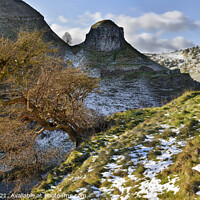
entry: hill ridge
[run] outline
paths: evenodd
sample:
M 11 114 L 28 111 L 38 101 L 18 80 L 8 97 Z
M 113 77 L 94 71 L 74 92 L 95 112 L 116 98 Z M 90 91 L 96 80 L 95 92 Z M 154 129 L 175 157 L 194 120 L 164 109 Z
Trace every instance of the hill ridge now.
M 43 16 L 40 13 L 25 2 L 21 0 L 1 0 L 0 3 L 0 28 L 1 26 L 0 32 L 1 36 L 6 37 L 10 39 L 15 40 L 20 30 L 26 31 L 30 31 L 31 32 L 35 30 L 43 31 L 43 37 L 44 41 L 49 42 L 51 42 L 54 47 L 58 47 L 60 51 L 59 54 L 64 55 L 66 51 L 70 49 L 69 45 L 67 44 L 54 33 L 49 26 L 45 21 Z

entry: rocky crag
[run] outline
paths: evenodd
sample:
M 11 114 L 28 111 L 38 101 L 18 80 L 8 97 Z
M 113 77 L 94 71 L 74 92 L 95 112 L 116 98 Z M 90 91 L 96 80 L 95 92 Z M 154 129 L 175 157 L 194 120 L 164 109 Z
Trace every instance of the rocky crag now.
M 142 54 L 134 48 L 125 40 L 124 35 L 124 31 L 122 27 L 118 27 L 115 23 L 110 20 L 105 20 L 98 22 L 92 26 L 83 43 L 72 47 L 72 51 L 76 56 L 81 57 L 81 56 L 85 58 L 81 60 L 83 64 L 87 66 L 94 67 L 100 69 L 100 73 L 104 74 L 108 74 L 112 71 L 120 70 L 120 74 L 123 71 L 144 71 L 142 70 L 151 71 L 164 71 L 167 69 L 161 66 Z M 68 55 L 71 57 L 71 54 Z
M 118 27 L 115 23 L 109 20 L 106 20 L 98 22 L 92 26 L 90 31 L 86 36 L 85 42 L 84 42 L 86 50 L 87 49 L 91 49 L 91 48 L 98 51 L 103 51 L 108 52 L 121 49 L 125 49 L 126 45 L 125 39 L 124 36 L 124 32 L 122 27 Z
M 60 48 L 60 51 L 64 51 L 68 49 L 68 45 L 55 34 L 48 25 L 45 21 L 43 16 L 37 11 L 21 0 L 1 0 L 0 3 L 0 35 L 11 39 L 15 39 L 19 30 L 30 31 L 37 30 L 44 31 L 44 40 L 48 42 L 52 42 L 55 46 Z
M 92 94 L 88 99 L 87 104 L 90 108 L 94 108 L 105 114 L 107 114 L 126 110 L 131 108 L 159 106 L 178 96 L 186 89 L 199 89 L 199 84 L 195 81 L 193 81 L 189 74 L 185 73 L 183 74 L 178 70 L 172 70 L 153 61 L 149 58 L 135 49 L 125 40 L 123 28 L 118 26 L 110 20 L 105 20 L 98 22 L 92 26 L 83 43 L 72 47 L 72 51 L 67 53 L 66 59 L 72 60 L 75 66 L 80 66 L 89 70 L 94 76 L 101 77 L 101 84 L 102 94 Z

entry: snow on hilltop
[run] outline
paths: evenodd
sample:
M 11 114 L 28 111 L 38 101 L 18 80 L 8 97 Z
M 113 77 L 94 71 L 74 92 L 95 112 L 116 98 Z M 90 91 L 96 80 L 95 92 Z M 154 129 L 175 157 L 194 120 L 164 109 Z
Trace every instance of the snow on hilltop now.
M 180 69 L 182 73 L 189 73 L 194 80 L 200 81 L 200 47 L 196 46 L 196 47 L 186 49 L 169 53 L 155 54 L 148 54 L 149 57 L 156 62 L 171 69 Z

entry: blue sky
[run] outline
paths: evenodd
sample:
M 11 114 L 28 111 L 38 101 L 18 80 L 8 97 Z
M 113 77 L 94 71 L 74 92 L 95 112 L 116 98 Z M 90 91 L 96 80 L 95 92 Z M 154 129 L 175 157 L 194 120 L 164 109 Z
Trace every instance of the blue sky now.
M 195 46 L 200 44 L 200 15 L 199 11 L 200 5 L 200 0 L 133 0 L 55 0 L 23 0 L 27 3 L 39 11 L 44 16 L 46 21 L 61 38 L 65 32 L 69 32 L 72 37 L 72 45 L 80 43 L 84 41 L 85 35 L 89 30 L 91 25 L 102 19 L 111 19 L 119 26 L 124 27 L 125 37 L 127 41 L 140 51 L 145 52 L 166 52 L 189 47 Z

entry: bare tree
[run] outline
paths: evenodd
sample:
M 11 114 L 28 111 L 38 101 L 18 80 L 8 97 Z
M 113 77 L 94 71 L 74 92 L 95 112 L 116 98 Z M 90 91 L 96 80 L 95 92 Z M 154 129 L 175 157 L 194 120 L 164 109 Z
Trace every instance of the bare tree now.
M 46 55 L 48 53 L 54 51 L 49 48 L 49 44 L 43 43 L 40 32 L 29 33 L 21 32 L 20 31 L 17 42 L 13 42 L 3 38 L 0 41 L 0 73 L 1 83 L 8 86 L 4 88 L 9 88 L 6 99 L 0 101 L 1 105 L 5 107 L 6 106 L 15 105 L 20 106 L 21 111 L 23 111 L 21 117 L 27 122 L 31 120 L 36 121 L 40 128 L 38 128 L 36 133 L 37 135 L 41 133 L 45 130 L 56 130 L 60 129 L 66 132 L 74 143 L 79 146 L 83 134 L 94 125 L 94 114 L 84 106 L 84 99 L 92 92 L 98 90 L 99 80 L 91 77 L 80 69 L 72 67 L 64 67 L 64 63 L 61 59 Z
M 56 160 L 58 162 L 63 160 L 59 156 L 60 149 L 48 149 L 44 151 L 38 151 L 35 141 L 37 134 L 35 134 L 34 130 L 30 128 L 30 123 L 27 127 L 17 116 L 19 115 L 20 111 L 20 107 L 18 108 L 14 105 L 12 105 L 9 110 L 9 112 L 5 109 L 1 109 L 1 113 L 6 110 L 6 115 L 0 119 L 0 128 L 1 132 L 0 137 L 0 166 L 1 172 L 5 172 L 3 173 L 4 181 L 8 181 L 13 183 L 17 186 L 13 189 L 17 192 L 27 183 L 30 184 L 30 178 L 39 179 L 40 181 L 41 177 L 40 174 L 47 170 L 49 168 L 55 165 L 52 160 Z
M 71 66 L 67 66 L 60 58 L 53 56 L 57 51 L 51 48 L 51 44 L 44 43 L 42 40 L 42 34 L 38 32 L 29 33 L 21 31 L 18 36 L 17 41 L 12 41 L 4 38 L 0 38 L 0 127 L 0 167 L 4 166 L 12 171 L 8 178 L 13 178 L 20 181 L 19 188 L 27 180 L 34 175 L 38 175 L 41 171 L 46 169 L 52 158 L 58 156 L 56 152 L 58 150 L 39 154 L 35 146 L 35 138 L 45 130 L 56 130 L 60 129 L 67 133 L 73 142 L 78 145 L 82 142 L 83 138 L 88 135 L 88 131 L 94 126 L 97 121 L 97 117 L 93 111 L 87 109 L 84 105 L 85 98 L 93 91 L 98 91 L 99 80 L 91 77 L 85 72 L 78 68 Z
M 66 31 L 62 38 L 67 44 L 71 44 L 72 43 L 72 39 L 71 35 L 67 32 Z

